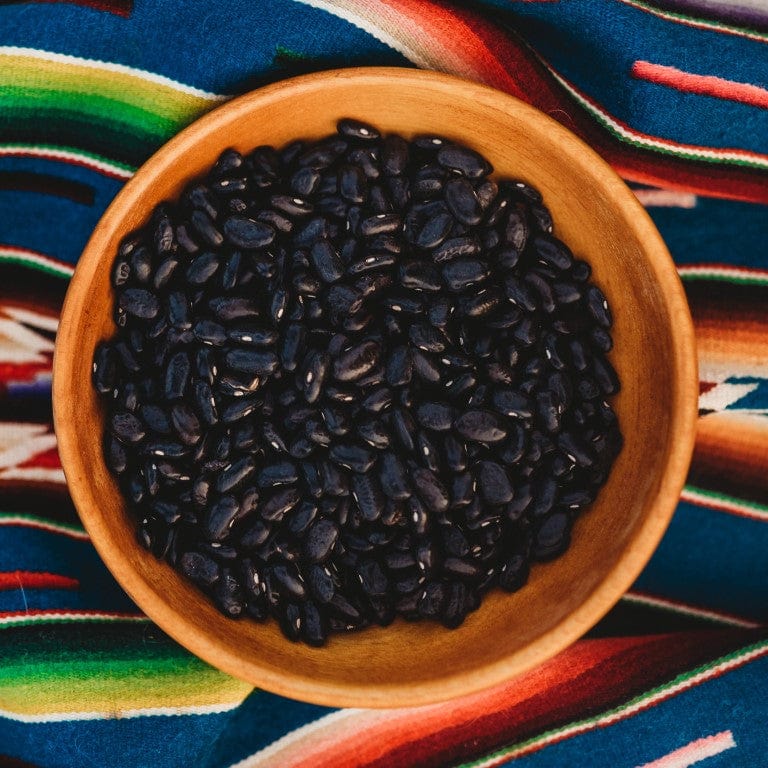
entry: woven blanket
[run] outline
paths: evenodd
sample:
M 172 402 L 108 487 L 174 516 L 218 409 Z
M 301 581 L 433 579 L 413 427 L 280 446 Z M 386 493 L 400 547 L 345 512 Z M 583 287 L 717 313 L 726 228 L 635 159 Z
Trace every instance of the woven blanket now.
M 757 0 L 456 0 L 80 0 L 42 2 L 0 1 L 0 766 L 148 768 L 473 766 L 636 768 L 766 766 L 768 737 L 768 8 Z M 676 260 L 694 317 L 700 360 L 700 416 L 693 465 L 670 528 L 647 568 L 610 614 L 583 640 L 526 676 L 466 699 L 410 710 L 325 709 L 254 690 L 191 656 L 154 626 L 121 591 L 94 551 L 70 500 L 57 453 L 51 413 L 51 360 L 61 303 L 78 256 L 103 210 L 138 166 L 177 131 L 232 96 L 296 74 L 359 64 L 431 68 L 487 83 L 533 104 L 579 135 L 614 166 L 648 209 Z

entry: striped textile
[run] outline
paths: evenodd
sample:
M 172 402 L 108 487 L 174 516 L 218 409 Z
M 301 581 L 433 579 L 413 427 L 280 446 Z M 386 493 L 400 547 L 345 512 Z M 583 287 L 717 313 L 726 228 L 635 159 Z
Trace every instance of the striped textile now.
M 89 0 L 34 2 L 4 0 L 0 4 L 0 767 L 249 768 L 575 766 L 614 768 L 764 766 L 768 732 L 768 165 L 768 12 L 758 0 L 490 0 L 478 2 L 435 0 Z M 690 476 L 667 536 L 631 591 L 588 637 L 526 676 L 467 699 L 411 710 L 330 710 L 255 691 L 192 657 L 151 624 L 121 591 L 96 555 L 68 497 L 51 426 L 51 356 L 63 295 L 81 249 L 106 205 L 143 161 L 179 129 L 232 95 L 302 72 L 364 63 L 434 68 L 488 83 L 538 106 L 585 139 L 621 173 L 651 214 L 677 261 L 694 316 L 700 356 L 700 422 Z

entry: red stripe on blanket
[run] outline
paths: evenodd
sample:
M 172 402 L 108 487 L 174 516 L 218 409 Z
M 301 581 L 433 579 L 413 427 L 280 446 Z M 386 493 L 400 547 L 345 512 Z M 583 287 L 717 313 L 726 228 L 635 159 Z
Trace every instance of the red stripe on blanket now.
M 52 369 L 52 360 L 36 363 L 4 363 L 0 362 L 0 382 L 30 382 L 35 380 L 39 374 L 50 373 Z
M 630 73 L 636 78 L 672 88 L 681 92 L 698 94 L 746 104 L 764 109 L 768 107 L 768 90 L 755 85 L 730 80 L 710 75 L 702 75 L 686 72 L 671 66 L 656 64 L 641 60 L 634 63 Z
M 15 4 L 48 3 L 66 3 L 91 8 L 95 10 L 107 12 L 126 18 L 130 17 L 133 7 L 133 0 L 5 0 L 4 4 L 10 5 Z
M 73 590 L 78 589 L 80 585 L 78 580 L 71 577 L 45 572 L 38 572 L 17 570 L 12 572 L 0 572 L 0 590 L 33 589 L 64 589 Z
M 61 468 L 61 463 L 57 448 L 54 448 L 33 456 L 33 457 L 17 466 L 21 467 L 33 467 L 57 469 Z

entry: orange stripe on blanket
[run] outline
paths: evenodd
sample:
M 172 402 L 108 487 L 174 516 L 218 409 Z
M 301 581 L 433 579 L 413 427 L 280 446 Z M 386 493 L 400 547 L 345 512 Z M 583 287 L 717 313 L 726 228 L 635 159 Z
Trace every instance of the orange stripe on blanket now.
M 768 419 L 760 415 L 741 414 L 737 411 L 725 411 L 706 415 L 698 420 L 696 442 L 688 482 L 698 488 L 727 494 L 735 498 L 764 503 L 768 496 Z
M 702 75 L 685 72 L 674 67 L 656 64 L 645 61 L 635 61 L 630 72 L 635 78 L 672 88 L 681 92 L 708 96 L 741 103 L 768 110 L 768 90 L 755 85 L 730 80 L 710 75 Z
M 0 590 L 33 589 L 63 589 L 74 590 L 79 588 L 79 581 L 71 577 L 45 572 L 38 572 L 17 570 L 12 572 L 0 572 Z
M 699 359 L 699 373 L 701 381 L 719 382 L 733 376 L 752 376 L 766 378 L 766 362 L 768 358 L 768 324 L 747 321 L 741 322 L 734 318 L 722 322 L 700 317 L 694 313 L 695 334 Z

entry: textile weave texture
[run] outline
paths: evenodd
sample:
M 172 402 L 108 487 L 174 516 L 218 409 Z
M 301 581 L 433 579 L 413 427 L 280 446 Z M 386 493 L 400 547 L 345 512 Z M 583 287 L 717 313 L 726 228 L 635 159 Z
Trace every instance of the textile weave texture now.
M 83 0 L 48 2 L 1 1 L 0 6 L 0 766 L 53 768 L 312 767 L 410 768 L 415 766 L 647 768 L 765 766 L 768 737 L 768 13 L 759 3 L 709 0 L 581 0 L 453 2 L 434 0 Z M 700 417 L 692 469 L 671 526 L 651 562 L 625 597 L 588 637 L 521 679 L 465 699 L 414 710 L 330 710 L 255 691 L 192 657 L 147 620 L 115 583 L 90 544 L 67 493 L 51 422 L 51 362 L 59 312 L 76 260 L 101 213 L 138 166 L 182 127 L 234 95 L 300 73 L 359 64 L 431 68 L 487 83 L 533 104 L 582 137 L 622 175 L 652 216 L 678 265 L 694 318 L 700 361 Z

